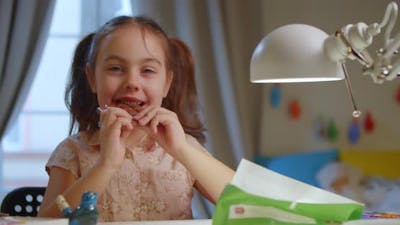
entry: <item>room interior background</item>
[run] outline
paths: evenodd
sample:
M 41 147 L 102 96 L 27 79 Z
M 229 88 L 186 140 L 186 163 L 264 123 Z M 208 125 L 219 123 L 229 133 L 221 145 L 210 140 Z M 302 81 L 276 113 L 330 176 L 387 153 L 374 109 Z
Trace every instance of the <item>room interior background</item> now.
M 360 64 L 355 61 L 347 60 L 347 66 L 353 88 L 354 96 L 359 108 L 363 112 L 358 122 L 361 127 L 361 134 L 358 140 L 353 144 L 348 140 L 348 132 L 353 120 L 352 113 L 353 109 L 346 88 L 344 80 L 340 81 L 320 83 L 294 83 L 281 85 L 282 102 L 280 107 L 275 108 L 271 106 L 269 98 L 272 85 L 263 85 L 263 92 L 261 126 L 259 137 L 260 143 L 258 147 L 261 154 L 274 155 L 303 151 L 320 150 L 331 148 L 372 149 L 376 150 L 383 149 L 398 149 L 400 141 L 397 137 L 400 127 L 400 121 L 396 119 L 400 109 L 396 96 L 398 95 L 399 81 L 386 82 L 381 85 L 374 84 L 369 76 L 363 76 Z M 359 0 L 343 1 L 325 1 L 311 0 L 297 1 L 284 0 L 280 1 L 262 1 L 264 10 L 263 17 L 263 27 L 266 34 L 274 29 L 283 25 L 295 23 L 307 24 L 321 29 L 330 35 L 347 24 L 362 22 L 368 24 L 381 22 L 387 5 L 391 1 L 363 1 Z M 332 141 L 327 138 L 317 137 L 316 133 L 319 125 L 327 127 L 330 121 L 334 121 L 339 135 L 336 140 Z M 297 120 L 291 119 L 289 113 L 289 106 L 292 101 L 297 101 L 301 108 L 301 115 Z M 369 111 L 375 127 L 372 132 L 367 132 L 364 128 L 366 116 Z M 369 49 L 376 50 L 382 43 L 383 33 L 375 39 L 373 44 Z M 397 23 L 391 35 L 397 34 L 399 30 Z

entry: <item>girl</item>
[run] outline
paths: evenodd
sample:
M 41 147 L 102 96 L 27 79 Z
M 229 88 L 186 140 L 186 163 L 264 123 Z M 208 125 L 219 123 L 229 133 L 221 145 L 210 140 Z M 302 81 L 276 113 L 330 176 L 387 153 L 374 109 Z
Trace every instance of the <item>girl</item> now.
M 49 183 L 38 216 L 61 217 L 55 203 L 55 198 L 61 193 L 74 209 L 79 204 L 81 195 L 87 190 L 99 193 L 98 206 L 100 221 L 159 220 L 192 219 L 191 208 L 192 190 L 193 186 L 211 201 L 215 203 L 235 172 L 208 154 L 200 143 L 204 143 L 203 127 L 197 113 L 197 96 L 195 87 L 193 59 L 186 45 L 177 39 L 169 38 L 155 22 L 147 18 L 122 16 L 112 19 L 96 32 L 85 37 L 77 46 L 72 66 L 72 77 L 66 92 L 66 101 L 71 113 L 71 133 L 78 124 L 78 133 L 69 137 L 58 146 L 51 156 L 46 166 L 49 177 Z

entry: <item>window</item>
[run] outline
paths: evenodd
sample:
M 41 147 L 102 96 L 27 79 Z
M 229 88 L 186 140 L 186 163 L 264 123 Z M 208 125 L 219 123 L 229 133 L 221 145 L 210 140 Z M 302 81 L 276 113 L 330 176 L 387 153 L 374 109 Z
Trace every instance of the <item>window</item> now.
M 64 103 L 64 90 L 74 49 L 81 37 L 97 28 L 107 20 L 117 15 L 132 15 L 130 0 L 111 1 L 101 0 L 57 0 L 55 7 L 49 34 L 38 70 L 30 91 L 18 118 L 2 140 L 2 145 L 4 150 L 2 168 L 3 173 L 2 182 L 1 198 L 12 189 L 22 186 L 47 186 L 48 177 L 44 169 L 46 163 L 51 153 L 58 144 L 67 137 L 69 128 L 69 114 Z

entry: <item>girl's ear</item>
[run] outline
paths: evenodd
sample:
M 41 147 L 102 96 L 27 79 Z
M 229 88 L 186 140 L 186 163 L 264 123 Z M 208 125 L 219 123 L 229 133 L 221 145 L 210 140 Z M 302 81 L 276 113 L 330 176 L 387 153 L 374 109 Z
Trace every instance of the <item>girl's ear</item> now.
M 164 99 L 168 94 L 169 90 L 173 80 L 174 75 L 173 72 L 168 72 L 167 75 L 166 79 L 166 83 L 164 87 L 163 94 Z
M 96 86 L 95 77 L 93 72 L 90 68 L 89 64 L 86 64 L 85 69 L 85 73 L 90 87 L 93 93 L 96 93 Z

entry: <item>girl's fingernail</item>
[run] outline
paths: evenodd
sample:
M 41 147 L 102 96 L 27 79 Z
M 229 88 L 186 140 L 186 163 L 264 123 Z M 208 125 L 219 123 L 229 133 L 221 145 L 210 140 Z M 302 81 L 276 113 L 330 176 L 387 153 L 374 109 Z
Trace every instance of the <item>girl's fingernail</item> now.
M 133 115 L 132 119 L 133 117 L 133 120 L 138 120 L 140 118 L 139 115 L 140 114 L 137 114 Z

